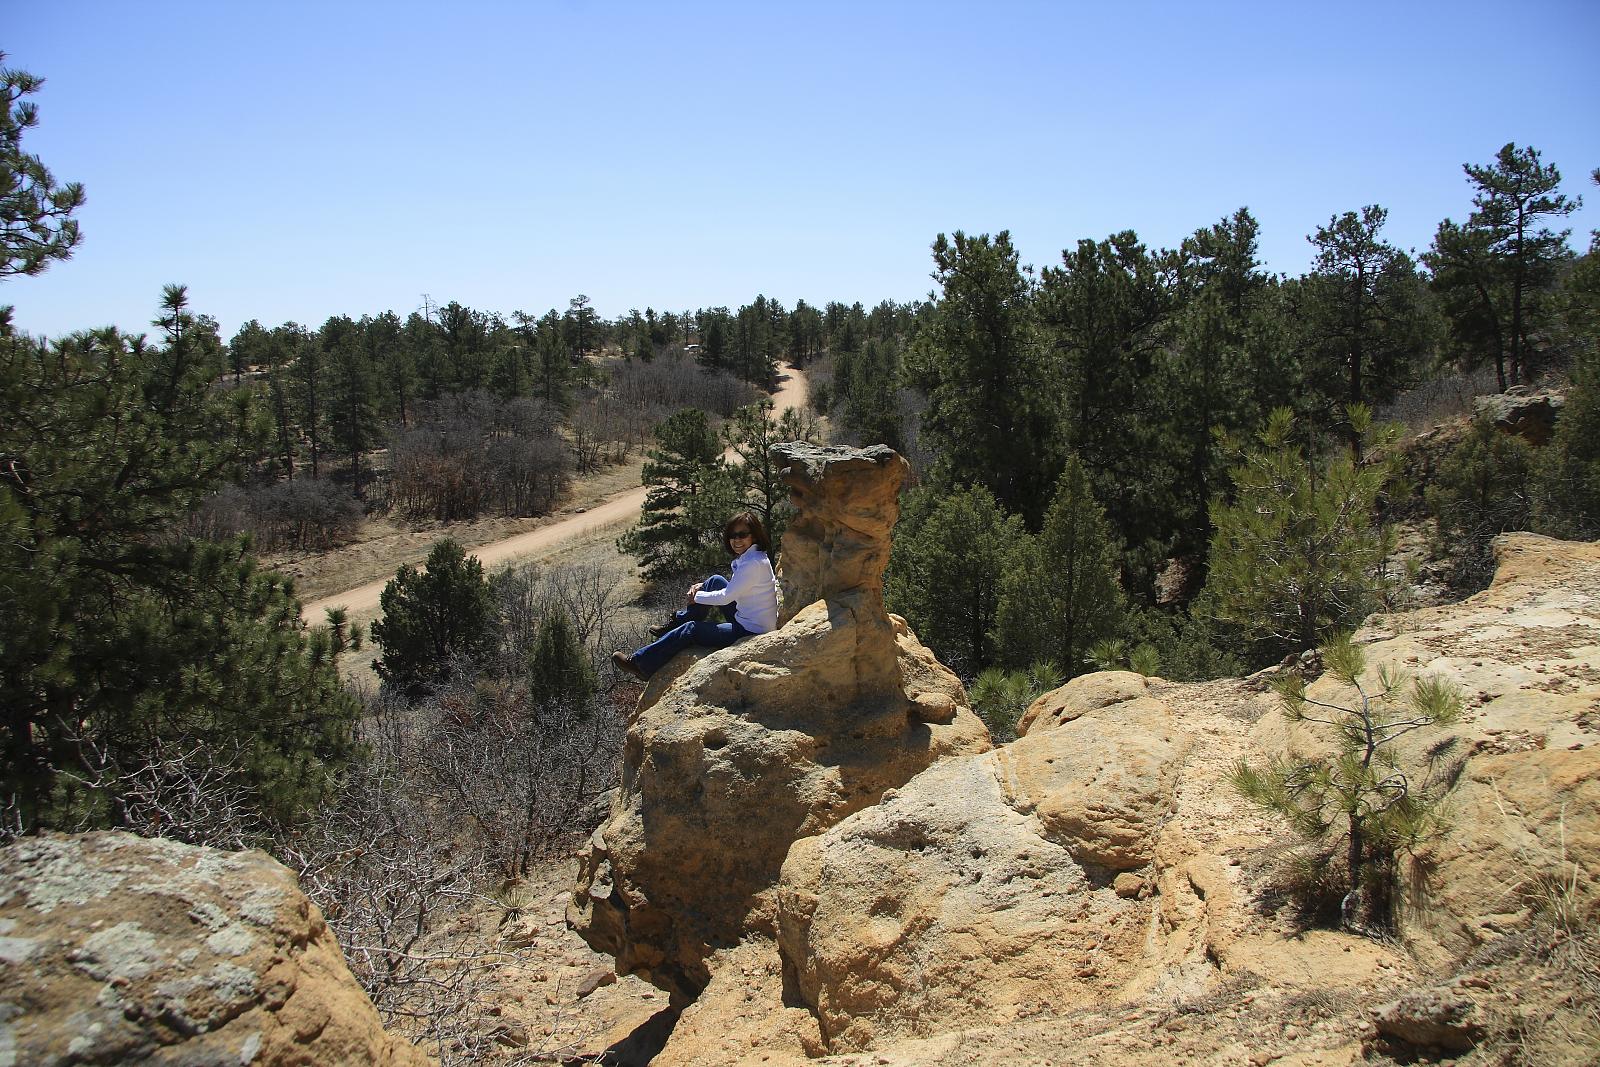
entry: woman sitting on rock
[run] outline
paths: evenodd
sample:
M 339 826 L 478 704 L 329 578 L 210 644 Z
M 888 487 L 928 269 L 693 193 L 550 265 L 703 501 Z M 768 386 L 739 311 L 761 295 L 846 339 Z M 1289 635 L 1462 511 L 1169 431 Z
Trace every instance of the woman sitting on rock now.
M 693 646 L 715 649 L 724 648 L 748 636 L 771 631 L 777 627 L 777 584 L 768 553 L 770 543 L 763 523 L 749 510 L 734 515 L 724 526 L 721 540 L 733 558 L 731 579 L 715 574 L 688 589 L 685 606 L 674 614 L 670 622 L 651 630 L 658 640 L 631 653 L 616 651 L 611 659 L 616 667 L 645 681 L 681 650 Z M 718 607 L 731 621 L 716 624 L 705 620 L 711 607 Z

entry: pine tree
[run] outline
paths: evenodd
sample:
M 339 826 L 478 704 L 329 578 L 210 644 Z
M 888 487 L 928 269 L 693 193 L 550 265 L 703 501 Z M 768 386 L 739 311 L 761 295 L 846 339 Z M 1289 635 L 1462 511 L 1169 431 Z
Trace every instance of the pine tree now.
M 225 365 L 213 326 L 188 312 L 181 287 L 169 287 L 161 319 L 165 343 L 151 346 L 108 329 L 77 335 L 46 346 L 0 328 L 0 572 L 6 576 L 0 603 L 0 746 L 4 752 L 3 800 L 26 827 L 122 824 L 129 817 L 123 803 L 128 776 L 141 769 L 181 775 L 187 759 L 226 767 L 263 816 L 287 821 L 316 800 L 342 762 L 351 756 L 355 702 L 342 691 L 328 637 L 305 634 L 286 580 L 260 573 L 240 542 L 205 545 L 173 532 L 201 498 L 238 473 L 255 451 L 263 429 L 246 390 L 216 392 L 210 387 Z
M 843 403 L 842 417 L 856 439 L 863 444 L 886 444 L 899 450 L 904 445 L 899 407 L 900 355 L 896 342 L 871 336 L 859 353 L 841 353 L 836 364 L 834 386 Z
M 270 365 L 271 333 L 253 318 L 242 325 L 228 345 L 229 365 L 234 374 L 235 384 L 240 384 L 247 368 Z
M 1072 455 L 1060 477 L 1039 534 L 1022 548 L 1016 561 L 1002 575 L 996 622 L 998 657 L 1005 664 L 1021 667 L 1044 659 L 1059 664 L 1071 677 L 1084 669 L 1091 646 L 1118 633 L 1126 623 L 1127 604 L 1118 579 L 1119 544 L 1093 495 L 1083 465 Z
M 1054 469 L 1054 400 L 1059 395 L 1058 382 L 1048 369 L 1035 330 L 1032 283 L 1020 266 L 1008 232 L 971 238 L 958 231 L 949 238 L 940 233 L 933 246 L 935 278 L 943 291 L 920 338 L 909 368 L 929 399 L 922 421 L 922 438 L 940 454 L 933 478 L 943 485 L 984 484 L 1003 508 L 1036 521 Z
M 351 477 L 357 497 L 362 493 L 361 461 L 364 454 L 376 444 L 380 429 L 378 421 L 378 383 L 362 327 L 346 316 L 329 317 L 314 342 L 322 350 L 326 377 L 325 399 L 331 441 L 349 460 Z
M 1457 686 L 1437 677 L 1419 681 L 1381 668 L 1375 686 L 1365 676 L 1365 657 L 1348 636 L 1340 636 L 1322 649 L 1327 672 L 1348 694 L 1344 699 L 1308 696 L 1303 677 L 1288 672 L 1276 688 L 1288 721 L 1317 723 L 1331 730 L 1336 747 L 1331 756 L 1281 758 L 1259 769 L 1241 761 L 1234 769 L 1231 782 L 1245 798 L 1288 819 L 1292 828 L 1309 842 L 1325 847 L 1344 837 L 1346 893 L 1340 913 L 1347 926 L 1364 919 L 1387 924 L 1396 876 L 1395 854 L 1413 847 L 1440 827 L 1440 807 L 1448 777 L 1427 773 L 1432 767 L 1408 767 L 1399 756 L 1397 742 L 1409 732 L 1454 723 L 1462 711 L 1462 694 Z
M 1169 428 L 1171 411 L 1181 402 L 1162 390 L 1158 367 L 1167 350 L 1167 323 L 1175 304 L 1170 252 L 1150 253 L 1131 230 L 1098 242 L 1082 240 L 1074 251 L 1063 253 L 1062 266 L 1042 271 L 1040 304 L 1043 335 L 1061 372 L 1061 434 L 1089 471 L 1093 490 L 1125 543 L 1124 567 L 1144 587 L 1153 587 L 1157 568 L 1165 561 L 1184 522 L 1179 466 L 1185 461 Z
M 921 488 L 909 494 L 893 542 L 884 584 L 888 609 L 904 616 L 923 642 L 945 663 L 959 674 L 970 677 L 996 661 L 994 635 L 1002 578 L 1011 570 L 1028 540 L 1020 517 L 1006 514 L 983 486 L 971 486 L 943 496 Z
M 1306 304 L 1316 367 L 1324 394 L 1341 405 L 1381 402 L 1391 399 L 1426 364 L 1430 345 L 1423 284 L 1410 257 L 1379 237 L 1388 213 L 1376 204 L 1334 217 L 1307 239 L 1318 250 L 1310 281 L 1313 298 Z
M 1448 561 L 1452 585 L 1484 588 L 1493 574 L 1492 540 L 1497 534 L 1510 530 L 1528 529 L 1532 510 L 1531 489 L 1533 450 L 1522 438 L 1498 431 L 1490 418 L 1475 418 L 1467 434 L 1441 463 L 1426 490 L 1426 502 L 1436 521 L 1435 553 Z
M 1383 569 L 1394 535 L 1376 517 L 1377 504 L 1393 477 L 1393 461 L 1363 462 L 1345 449 L 1320 460 L 1295 438 L 1294 415 L 1287 409 L 1277 409 L 1258 438 L 1259 446 L 1245 452 L 1230 472 L 1234 488 L 1233 500 L 1217 497 L 1211 511 L 1215 530 L 1202 609 L 1218 620 L 1238 627 L 1252 640 L 1262 642 L 1266 659 L 1315 647 L 1326 636 L 1358 620 L 1373 607 L 1390 582 Z M 1368 410 L 1356 405 L 1345 416 L 1366 447 L 1392 440 L 1392 434 L 1376 434 Z
M 781 478 L 781 469 L 770 454 L 772 446 L 781 442 L 815 439 L 815 426 L 808 426 L 798 409 L 786 409 L 781 416 L 773 418 L 774 400 L 763 398 L 755 404 L 738 409 L 720 431 L 735 460 L 730 469 L 737 491 L 738 500 L 757 514 L 767 528 L 774 550 L 779 546 L 788 517 L 789 490 Z
M 438 309 L 438 329 L 445 366 L 445 383 L 449 392 L 463 392 L 484 387 L 487 383 L 491 358 L 490 345 L 491 323 L 488 316 L 452 300 Z
M 1600 538 L 1600 346 L 1591 340 L 1588 349 L 1575 358 L 1571 372 L 1572 383 L 1552 440 L 1539 459 L 1535 477 L 1535 509 L 1540 529 L 1558 536 L 1576 539 Z
M 1257 254 L 1258 222 L 1242 207 L 1235 214 L 1186 238 L 1177 257 L 1176 310 L 1170 325 L 1172 347 L 1158 391 L 1170 406 L 1162 427 L 1170 442 L 1164 452 L 1173 465 L 1177 554 L 1201 553 L 1210 539 L 1209 502 L 1223 478 L 1226 458 L 1216 444 L 1221 434 L 1242 432 L 1255 419 L 1254 391 L 1260 381 L 1273 377 L 1268 340 L 1261 332 L 1262 318 L 1271 306 L 1272 279 L 1261 270 Z
M 266 348 L 267 370 L 267 399 L 273 430 L 273 455 L 283 477 L 290 481 L 294 479 L 298 440 L 296 417 L 296 384 L 293 379 L 292 354 L 298 344 L 299 326 L 289 322 L 273 330 Z
M 70 216 L 86 201 L 81 183 L 58 184 L 38 156 L 22 151 L 22 133 L 38 123 L 37 105 L 22 98 L 37 92 L 44 80 L 26 72 L 0 67 L 0 172 L 5 179 L 0 188 L 0 277 L 41 274 L 53 261 L 68 259 L 81 239 L 79 223 Z M 0 52 L 0 64 L 6 55 Z
M 585 294 L 579 294 L 569 300 L 569 309 L 563 321 L 564 337 L 569 353 L 574 357 L 581 358 L 596 344 L 596 317 L 591 305 L 590 298 Z
M 371 635 L 382 651 L 373 668 L 385 682 L 409 693 L 446 678 L 456 669 L 480 664 L 491 651 L 494 641 L 494 603 L 479 559 L 469 555 L 454 540 L 446 538 L 433 545 L 423 571 L 404 564 L 380 595 L 381 618 L 372 624 Z
M 317 338 L 298 326 L 290 324 L 286 327 L 290 356 L 288 373 L 297 407 L 297 423 L 308 444 L 312 479 L 320 479 L 322 456 L 325 450 L 326 427 L 329 416 L 326 392 L 327 384 L 327 363 L 326 354 Z
M 1525 380 L 1529 373 L 1533 339 L 1548 319 L 1551 291 L 1560 265 L 1572 255 L 1565 242 L 1571 230 L 1551 231 L 1542 221 L 1564 217 L 1581 206 L 1581 197 L 1570 200 L 1558 191 L 1561 176 L 1554 164 L 1542 164 L 1538 150 L 1506 143 L 1491 164 L 1462 166 L 1475 190 L 1473 211 L 1464 227 L 1445 219 L 1426 258 L 1451 320 L 1452 333 L 1468 352 L 1493 357 L 1501 390 Z
M 655 428 L 656 446 L 648 452 L 641 482 L 649 487 L 638 524 L 618 540 L 619 551 L 638 557 L 645 579 L 651 581 L 716 566 L 723 555 L 716 535 L 737 501 L 731 474 L 722 469 L 720 440 L 703 411 L 690 408 L 675 413 Z M 722 518 L 712 518 L 720 510 Z
M 387 311 L 375 317 L 365 317 L 360 321 L 367 357 L 380 385 L 376 406 L 381 417 L 404 428 L 410 425 L 418 386 L 414 352 L 403 341 L 403 327 L 399 318 L 393 311 Z
M 566 615 L 558 610 L 552 610 L 542 620 L 529 656 L 528 681 L 530 697 L 536 707 L 550 707 L 582 712 L 587 710 L 593 702 L 596 683 L 594 671 L 589 657 Z

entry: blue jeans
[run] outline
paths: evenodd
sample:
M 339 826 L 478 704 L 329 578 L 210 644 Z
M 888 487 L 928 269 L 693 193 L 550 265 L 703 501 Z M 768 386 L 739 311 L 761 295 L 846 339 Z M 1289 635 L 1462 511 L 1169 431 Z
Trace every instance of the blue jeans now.
M 652 675 L 664 666 L 679 652 L 688 647 L 724 648 L 752 634 L 736 622 L 712 623 L 705 620 L 711 609 L 708 605 L 692 604 L 674 613 L 673 619 L 680 624 L 655 641 L 632 653 L 633 664 L 646 675 Z M 728 580 L 720 575 L 712 575 L 700 584 L 703 589 L 709 591 L 726 588 Z M 721 607 L 725 617 L 733 619 L 735 604 L 728 604 Z

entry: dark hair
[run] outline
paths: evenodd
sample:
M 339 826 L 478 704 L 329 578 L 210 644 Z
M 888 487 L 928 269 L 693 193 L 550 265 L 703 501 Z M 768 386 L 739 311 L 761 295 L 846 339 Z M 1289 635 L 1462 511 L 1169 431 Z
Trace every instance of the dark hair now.
M 735 527 L 742 524 L 750 530 L 754 544 L 764 552 L 770 552 L 770 544 L 768 534 L 763 523 L 752 511 L 747 510 L 734 514 L 723 527 L 722 542 L 731 555 L 734 551 L 731 542 L 731 534 Z

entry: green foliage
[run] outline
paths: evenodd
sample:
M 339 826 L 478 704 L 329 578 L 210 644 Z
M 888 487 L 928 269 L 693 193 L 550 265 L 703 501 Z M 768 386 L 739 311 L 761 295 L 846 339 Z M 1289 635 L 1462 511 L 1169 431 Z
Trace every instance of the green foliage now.
M 1170 613 L 1160 608 L 1148 608 L 1131 613 L 1128 625 L 1130 652 L 1124 662 L 1131 669 L 1177 681 L 1198 681 L 1235 676 L 1248 672 L 1247 664 L 1230 651 L 1232 635 L 1203 614 Z M 1152 659 L 1156 668 L 1150 672 L 1134 666 L 1135 654 L 1142 648 L 1150 650 L 1140 662 L 1147 666 Z
M 1165 338 L 1164 328 L 1176 306 L 1167 253 L 1150 253 L 1131 230 L 1098 242 L 1080 239 L 1074 251 L 1062 251 L 1062 266 L 1041 273 L 1040 314 L 1045 337 L 1059 361 L 1062 437 L 1089 471 L 1095 492 L 1134 558 L 1125 562 L 1150 580 L 1171 543 L 1178 503 L 1170 487 L 1176 487 L 1176 458 L 1159 419 L 1150 418 L 1151 408 L 1171 408 L 1158 376 Z
M 1095 501 L 1082 465 L 1072 456 L 1061 476 L 1038 536 L 1019 545 L 1015 561 L 1002 573 L 995 625 L 1000 661 L 1017 665 L 1048 659 L 1059 663 L 1072 676 L 1085 667 L 1089 647 L 1118 633 L 1126 623 L 1127 604 L 1118 580 L 1119 547 L 1099 505 Z
M 78 223 L 71 216 L 86 200 L 80 183 L 58 184 L 38 156 L 22 151 L 22 132 L 38 123 L 37 105 L 23 98 L 36 92 L 44 80 L 26 72 L 0 67 L 0 277 L 39 274 L 54 261 L 67 259 L 81 239 Z M 0 63 L 6 55 L 0 51 Z
M 778 550 L 790 514 L 789 492 L 781 477 L 781 469 L 771 455 L 772 445 L 789 441 L 814 441 L 816 437 L 815 420 L 810 420 L 798 409 L 788 408 L 779 417 L 773 418 L 774 403 L 769 397 L 739 409 L 722 428 L 721 435 L 736 459 L 728 470 L 734 482 L 737 501 L 757 514 L 767 528 L 774 552 Z M 719 537 L 721 526 L 736 506 L 715 520 Z
M 106 329 L 44 345 L 0 328 L 0 649 L 0 744 L 5 755 L 0 805 L 12 809 L 13 826 L 75 828 L 128 822 L 127 791 L 132 778 L 182 779 L 201 763 L 226 772 L 257 814 L 286 821 L 315 801 L 353 749 L 350 731 L 357 707 L 339 686 L 334 660 L 346 639 L 304 631 L 287 580 L 258 572 L 242 541 L 208 544 L 173 535 L 183 515 L 245 465 L 262 431 L 246 393 L 211 390 L 224 365 L 212 325 L 188 312 L 182 288 L 168 287 L 162 317 L 163 344 L 151 345 Z
M 1431 344 L 1424 283 L 1410 257 L 1379 237 L 1388 214 L 1376 204 L 1334 217 L 1307 239 L 1317 248 L 1314 269 L 1307 282 L 1302 324 L 1311 347 L 1308 376 L 1325 396 L 1339 404 L 1372 403 L 1390 400 L 1400 388 L 1410 383 L 1428 356 Z
M 821 398 L 838 406 L 838 417 L 847 429 L 850 438 L 864 445 L 885 444 L 898 450 L 905 445 L 899 407 L 900 353 L 896 340 L 870 337 L 860 351 L 841 351 L 834 356 L 833 390 L 829 397 Z
M 1555 164 L 1542 164 L 1538 150 L 1506 143 L 1491 164 L 1462 167 L 1474 189 L 1474 210 L 1463 226 L 1444 219 L 1424 260 L 1434 273 L 1434 287 L 1443 300 L 1453 336 L 1464 354 L 1474 359 L 1493 358 L 1501 390 L 1529 378 L 1536 336 L 1549 320 L 1553 304 L 1550 298 L 1560 265 L 1571 257 L 1565 241 L 1570 231 L 1551 231 L 1543 221 L 1568 216 L 1579 205 L 1557 191 L 1561 180 Z
M 1535 510 L 1540 530 L 1571 539 L 1593 539 L 1600 536 L 1600 346 L 1591 340 L 1589 348 L 1574 359 L 1571 375 L 1572 383 L 1550 444 L 1542 451 L 1535 477 Z
M 296 324 L 285 327 L 285 340 L 288 350 L 288 365 L 286 369 L 289 394 L 294 404 L 294 414 L 308 446 L 312 479 L 320 479 L 322 458 L 326 450 L 326 434 L 329 418 L 327 391 L 328 368 L 326 354 L 317 339 Z
M 1110 638 L 1098 642 L 1088 650 L 1086 658 L 1096 670 L 1127 670 L 1147 676 L 1156 676 L 1161 670 L 1160 650 L 1151 642 L 1141 642 L 1132 646 L 1123 638 Z
M 1004 513 L 987 488 L 974 486 L 945 495 L 922 489 L 908 494 L 902 519 L 896 530 L 886 575 L 886 602 L 890 610 L 904 616 L 921 639 L 945 663 L 962 676 L 973 675 L 994 662 L 993 634 L 998 609 L 1001 577 L 1010 570 L 1027 538 L 1020 517 Z
M 569 711 L 587 709 L 593 702 L 596 680 L 589 657 L 565 613 L 559 610 L 551 610 L 545 617 L 539 627 L 528 661 L 528 687 L 531 700 L 536 707 L 556 706 Z
M 1064 678 L 1059 666 L 1049 660 L 1033 663 L 1027 670 L 1009 670 L 999 667 L 991 667 L 982 671 L 973 682 L 968 695 L 973 709 L 984 722 L 997 742 L 1007 742 L 1015 739 L 1018 722 L 1029 706 L 1042 695 L 1059 686 Z
M 1331 633 L 1361 618 L 1389 585 L 1383 566 L 1393 543 L 1392 532 L 1376 520 L 1375 509 L 1394 473 L 1392 460 L 1363 462 L 1342 448 L 1323 460 L 1315 458 L 1295 439 L 1293 414 L 1286 408 L 1273 411 L 1257 443 L 1230 472 L 1235 489 L 1232 503 L 1219 496 L 1211 507 L 1215 532 L 1204 599 L 1206 611 L 1219 621 L 1237 626 L 1248 639 L 1265 645 L 1266 658 L 1313 647 Z M 1356 405 L 1346 412 L 1350 427 L 1370 449 L 1393 436 L 1374 434 L 1367 409 Z
M 720 566 L 726 555 L 720 541 L 720 531 L 728 516 L 738 509 L 738 490 L 733 476 L 721 461 L 720 439 L 703 410 L 689 408 L 675 413 L 656 427 L 656 447 L 650 451 L 642 472 L 642 482 L 649 487 L 638 524 L 617 540 L 619 551 L 638 557 L 644 578 L 650 582 L 693 572 L 706 572 Z
M 314 343 L 324 351 L 326 376 L 325 393 L 332 442 L 349 460 L 351 477 L 358 497 L 362 486 L 361 462 L 365 453 L 377 444 L 380 429 L 378 421 L 379 383 L 366 341 L 364 328 L 346 316 L 333 316 L 323 325 Z
M 1493 574 L 1492 538 L 1503 531 L 1528 529 L 1531 518 L 1531 480 L 1534 463 L 1533 450 L 1519 437 L 1498 431 L 1490 418 L 1476 418 L 1463 439 L 1444 460 L 1426 491 L 1426 502 L 1436 521 L 1436 553 L 1450 559 L 1452 585 L 1484 588 Z
M 943 293 L 921 329 L 908 369 L 929 398 L 921 428 L 924 441 L 940 454 L 936 482 L 951 486 L 977 483 L 986 487 L 1005 510 L 1036 522 L 1055 468 L 1053 399 L 1059 392 L 1036 333 L 1032 283 L 1021 268 L 1008 232 L 971 238 L 958 231 L 950 239 L 941 233 L 934 243 L 935 277 Z
M 1347 694 L 1341 701 L 1310 697 L 1299 674 L 1286 674 L 1277 687 L 1284 715 L 1291 723 L 1310 722 L 1328 728 L 1334 748 L 1324 756 L 1278 758 L 1259 768 L 1241 761 L 1233 770 L 1231 783 L 1248 800 L 1285 818 L 1296 833 L 1319 848 L 1343 842 L 1348 889 L 1344 910 L 1345 920 L 1387 921 L 1398 852 L 1411 849 L 1441 828 L 1444 795 L 1450 775 L 1437 773 L 1438 745 L 1424 766 L 1402 758 L 1397 741 L 1416 730 L 1453 724 L 1462 712 L 1460 688 L 1439 676 L 1413 680 L 1380 668 L 1376 686 L 1364 680 L 1365 656 L 1347 635 L 1333 640 L 1322 650 L 1325 667 Z
M 446 679 L 461 666 L 480 664 L 492 650 L 495 639 L 493 599 L 480 562 L 450 538 L 435 543 L 422 572 L 403 564 L 379 597 L 383 616 L 372 624 L 371 635 L 382 651 L 373 668 L 385 682 L 409 693 Z

